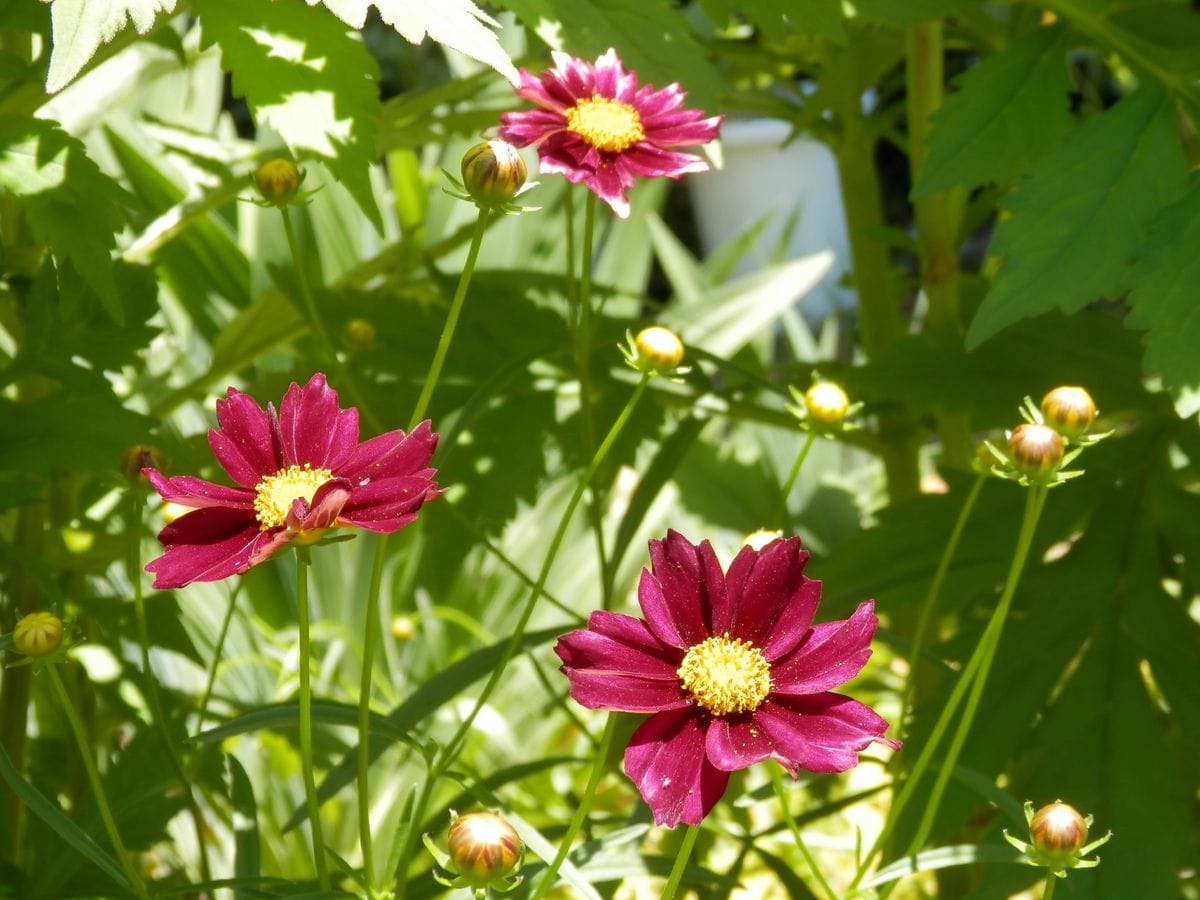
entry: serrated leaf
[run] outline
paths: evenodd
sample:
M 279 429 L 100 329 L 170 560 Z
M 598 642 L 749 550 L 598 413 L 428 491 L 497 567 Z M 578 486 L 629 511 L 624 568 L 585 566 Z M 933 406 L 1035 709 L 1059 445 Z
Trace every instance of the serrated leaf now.
M 400 35 L 413 44 L 420 44 L 426 37 L 490 66 L 515 85 L 518 80 L 517 72 L 494 31 L 499 25 L 470 0 L 439 0 L 435 4 L 424 0 L 305 0 L 310 6 L 320 2 L 346 24 L 361 30 L 364 26 L 369 8 L 375 6 L 384 22 L 393 27 Z
M 29 403 L 0 400 L 0 419 L 5 423 L 0 432 L 0 469 L 44 473 L 57 469 L 68 471 L 107 471 L 115 468 L 121 452 L 134 443 L 149 440 L 153 420 L 123 407 L 111 393 L 68 393 L 63 391 Z
M 899 2 L 892 0 L 853 0 L 845 5 L 849 8 L 847 18 L 880 24 L 905 25 L 940 19 L 956 8 L 972 5 L 978 5 L 979 0 L 906 0 Z
M 263 0 L 199 0 L 194 5 L 200 16 L 204 46 L 220 45 L 224 67 L 232 72 L 234 90 L 245 97 L 258 122 L 275 130 L 295 155 L 320 157 L 380 231 L 383 225 L 371 188 L 367 167 L 374 161 L 379 106 L 376 63 L 363 45 L 325 9 Z
M 37 119 L 11 118 L 0 119 L 0 187 L 19 198 L 37 238 L 49 245 L 58 261 L 69 261 L 93 289 L 112 318 L 120 324 L 123 320 L 122 304 L 113 279 L 110 252 L 115 244 L 114 232 L 121 228 L 124 220 L 117 205 L 123 194 L 118 185 L 104 174 L 88 156 L 83 144 L 53 123 Z M 87 218 L 88 227 L 80 227 L 81 215 Z
M 1143 57 L 1152 60 L 1156 66 L 1175 76 L 1194 76 L 1200 72 L 1200 19 L 1192 8 L 1178 3 L 1155 3 L 1139 5 L 1120 10 L 1108 18 L 1108 25 L 1115 30 L 1116 43 L 1134 48 Z
M 53 0 L 51 7 L 53 38 L 46 88 L 47 92 L 54 93 L 66 86 L 83 68 L 103 43 L 109 42 L 131 22 L 138 34 L 145 34 L 151 30 L 160 12 L 172 13 L 177 0 Z
M 1180 199 L 1160 212 L 1151 223 L 1144 252 L 1134 268 L 1132 279 L 1134 286 L 1128 299 L 1132 309 L 1127 324 L 1147 330 L 1145 366 L 1148 372 L 1159 374 L 1175 399 L 1177 412 L 1186 418 L 1200 410 L 1200 339 L 1200 253 L 1200 182 L 1193 181 L 1191 189 Z
M 716 24 L 726 24 L 735 13 L 743 16 L 771 40 L 783 40 L 791 30 L 823 37 L 844 44 L 845 36 L 840 0 L 701 0 L 701 5 Z
M 1036 159 L 1057 140 L 1070 124 L 1067 92 L 1071 87 L 1064 58 L 1067 46 L 1063 28 L 1037 28 L 960 77 L 958 90 L 947 98 L 942 108 L 934 115 L 927 145 L 929 155 L 911 195 L 915 198 L 953 186 L 973 187 L 991 182 L 1009 184 L 1030 161 Z
M 1071 313 L 1100 298 L 1117 296 L 1129 285 L 1132 259 L 1152 215 L 1179 194 L 1186 168 L 1176 131 L 1174 107 L 1161 93 L 1144 86 L 1112 108 L 1079 127 L 1042 158 L 1007 198 L 991 249 L 1001 262 L 995 278 L 967 332 L 967 346 L 972 348 L 1019 319 L 1058 308 Z

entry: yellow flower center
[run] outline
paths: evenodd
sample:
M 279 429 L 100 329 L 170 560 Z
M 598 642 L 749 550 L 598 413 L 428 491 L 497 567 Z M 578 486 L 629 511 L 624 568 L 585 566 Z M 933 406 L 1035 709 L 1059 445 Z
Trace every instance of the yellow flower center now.
M 308 463 L 303 466 L 291 465 L 273 475 L 265 476 L 255 488 L 254 509 L 262 531 L 283 525 L 294 500 L 300 497 L 310 504 L 318 488 L 333 477 L 331 470 L 320 468 L 313 469 Z
M 689 649 L 677 673 L 682 685 L 691 695 L 696 703 L 715 715 L 752 712 L 766 699 L 771 689 L 770 666 L 760 651 L 750 643 L 740 639 L 732 639 L 727 635 L 711 637 Z
M 615 153 L 623 151 L 644 138 L 645 134 L 638 111 L 630 105 L 594 94 L 591 99 L 578 101 L 576 105 L 566 113 L 568 129 L 577 134 L 598 150 Z

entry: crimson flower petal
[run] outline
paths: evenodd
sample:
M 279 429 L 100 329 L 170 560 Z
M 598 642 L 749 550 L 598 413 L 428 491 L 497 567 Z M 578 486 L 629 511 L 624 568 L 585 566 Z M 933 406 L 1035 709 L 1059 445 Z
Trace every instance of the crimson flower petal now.
M 246 488 L 238 488 L 215 484 L 192 476 L 175 476 L 168 478 L 151 468 L 145 468 L 143 473 L 165 501 L 178 503 L 191 508 L 199 508 L 220 506 L 253 510 L 254 493 Z
M 262 476 L 272 474 L 282 468 L 282 461 L 274 439 L 268 414 L 249 396 L 231 387 L 227 391 L 227 396 L 216 403 L 216 411 L 219 428 L 208 433 L 210 447 L 226 472 L 243 487 L 252 487 L 258 483 Z
M 154 588 L 159 589 L 179 588 L 196 581 L 215 581 L 243 572 L 267 558 L 289 539 L 285 529 L 262 531 L 252 512 L 224 507 L 210 507 L 196 510 L 176 520 L 161 531 L 158 539 L 165 545 L 164 553 L 144 568 L 155 575 Z
M 773 695 L 798 696 L 823 692 L 846 682 L 857 675 L 871 655 L 870 644 L 878 623 L 873 601 L 863 601 L 849 619 L 822 623 L 812 627 L 802 642 L 795 650 L 772 666 Z
M 351 494 L 350 483 L 344 479 L 333 479 L 320 486 L 314 494 L 311 503 L 301 498 L 296 498 L 287 514 L 286 525 L 290 531 L 303 532 L 325 529 L 333 526 Z
M 407 434 L 402 430 L 396 430 L 379 435 L 358 445 L 337 470 L 338 475 L 359 484 L 382 478 L 393 478 L 416 475 L 427 471 L 431 476 L 433 471 L 426 468 L 437 446 L 438 435 L 432 432 L 430 420 L 425 420 Z
M 713 610 L 725 602 L 724 576 L 711 545 L 706 541 L 694 547 L 680 533 L 669 531 L 665 541 L 650 541 L 649 548 L 652 567 L 649 579 L 644 572 L 639 590 L 639 602 L 652 631 L 663 641 L 676 647 L 688 647 L 702 641 L 712 633 Z
M 289 463 L 301 465 L 308 464 L 315 468 L 338 469 L 358 446 L 358 410 L 352 407 L 342 411 L 339 406 L 337 393 L 329 387 L 323 374 L 317 372 L 303 388 L 294 383 L 290 386 L 281 403 L 279 419 L 283 454 Z
M 705 751 L 705 725 L 700 713 L 691 708 L 656 713 L 635 731 L 624 753 L 624 768 L 650 809 L 656 824 L 673 827 L 681 822 L 690 825 L 698 825 L 722 796 L 728 784 L 728 773 L 718 769 L 708 761 Z
M 715 622 L 715 628 L 747 641 L 760 648 L 768 660 L 776 659 L 801 640 L 812 621 L 819 603 L 820 585 L 803 575 L 809 553 L 801 549 L 799 538 L 775 540 L 759 553 L 745 546 L 731 565 L 726 577 L 728 604 L 731 611 L 730 622 L 723 628 Z

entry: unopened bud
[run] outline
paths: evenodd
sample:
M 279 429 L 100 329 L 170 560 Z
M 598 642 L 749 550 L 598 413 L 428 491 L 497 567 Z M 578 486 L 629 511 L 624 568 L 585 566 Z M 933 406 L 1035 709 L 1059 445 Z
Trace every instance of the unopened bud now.
M 647 367 L 658 370 L 670 370 L 679 366 L 684 356 L 684 345 L 675 333 L 662 326 L 650 326 L 640 331 L 635 339 L 638 360 Z
M 1017 426 L 1011 433 L 1008 445 L 1009 453 L 1015 465 L 1027 474 L 1038 475 L 1052 472 L 1062 460 L 1064 453 L 1064 445 L 1062 439 L 1054 429 L 1044 425 L 1026 423 Z
M 64 624 L 58 616 L 48 612 L 37 612 L 26 615 L 18 622 L 13 633 L 14 648 L 22 654 L 33 657 L 46 656 L 56 651 L 61 644 L 64 633 Z
M 809 416 L 816 421 L 828 425 L 841 424 L 849 409 L 851 403 L 846 393 L 838 384 L 828 381 L 817 381 L 804 393 L 804 403 Z
M 416 631 L 416 623 L 414 619 L 407 615 L 400 614 L 394 617 L 391 622 L 391 631 L 393 638 L 399 641 L 405 641 L 411 639 L 414 635 Z
M 151 445 L 137 444 L 128 448 L 121 454 L 120 465 L 125 477 L 131 482 L 146 479 L 141 470 L 147 468 L 162 470 L 165 465 L 165 457 L 159 449 Z
M 352 346 L 365 349 L 373 345 L 377 336 L 376 328 L 370 321 L 360 318 L 349 319 L 345 324 L 343 332 L 346 342 Z
M 480 812 L 457 817 L 450 827 L 448 837 L 448 852 L 456 872 L 473 887 L 482 888 L 514 871 L 519 864 L 523 848 L 522 843 L 514 828 L 501 817 L 492 813 Z
M 782 531 L 778 530 L 760 529 L 747 535 L 743 541 L 743 546 L 748 546 L 756 551 L 760 551 L 773 541 L 782 537 Z
M 1071 806 L 1059 800 L 1040 808 L 1033 816 L 1030 822 L 1030 835 L 1034 847 L 1048 855 L 1058 857 L 1067 857 L 1081 849 L 1087 841 L 1088 825 L 1084 817 Z
M 468 193 L 478 202 L 484 204 L 501 204 L 513 199 L 525 183 L 527 176 L 526 164 L 515 147 L 505 141 L 494 140 L 479 143 L 468 150 L 462 158 L 461 169 L 464 185 Z
M 194 507 L 189 507 L 172 501 L 168 501 L 163 503 L 160 509 L 160 513 L 165 524 L 170 524 L 185 515 L 194 511 Z
M 1045 395 L 1041 403 L 1041 410 L 1047 423 L 1061 434 L 1069 438 L 1078 438 L 1086 432 L 1095 419 L 1097 411 L 1093 399 L 1084 388 L 1073 386 L 1063 386 L 1054 389 Z
M 297 194 L 305 176 L 305 172 L 297 167 L 290 159 L 278 158 L 262 164 L 254 174 L 254 182 L 262 197 L 269 203 L 281 206 L 285 205 Z

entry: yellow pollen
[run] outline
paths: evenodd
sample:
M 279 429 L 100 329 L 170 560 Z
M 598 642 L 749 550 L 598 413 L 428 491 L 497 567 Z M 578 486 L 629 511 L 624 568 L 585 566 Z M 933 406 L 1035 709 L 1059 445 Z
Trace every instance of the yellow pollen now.
M 747 641 L 730 638 L 727 633 L 718 637 L 711 637 L 689 649 L 677 673 L 683 687 L 701 707 L 718 716 L 754 711 L 767 697 L 771 688 L 770 666 L 759 650 Z
M 576 105 L 566 113 L 568 130 L 579 135 L 588 143 L 600 151 L 613 153 L 622 152 L 645 136 L 639 113 L 633 106 L 594 94 L 591 99 L 578 101 Z
M 312 468 L 308 463 L 303 466 L 291 465 L 273 475 L 265 476 L 255 488 L 254 509 L 262 531 L 283 525 L 294 500 L 300 498 L 310 503 L 319 487 L 334 477 L 330 469 Z

